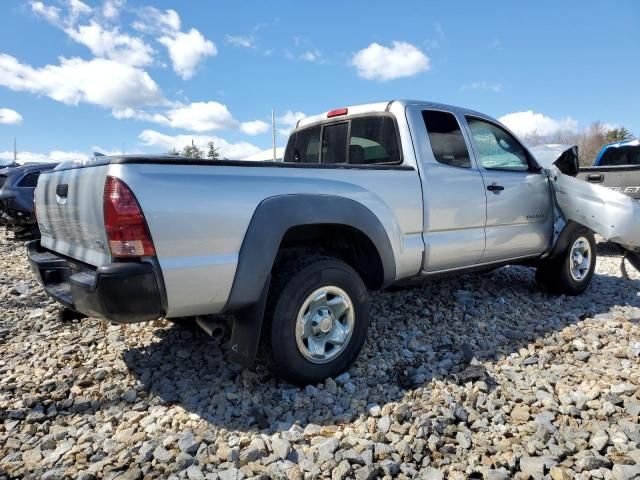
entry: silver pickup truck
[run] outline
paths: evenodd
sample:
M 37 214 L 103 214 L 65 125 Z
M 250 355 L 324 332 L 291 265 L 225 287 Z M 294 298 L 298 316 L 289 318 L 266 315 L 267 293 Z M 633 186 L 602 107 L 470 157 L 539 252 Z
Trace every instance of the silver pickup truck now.
M 480 113 L 452 106 L 416 101 L 391 101 L 334 110 L 299 121 L 289 140 L 283 162 L 211 161 L 168 156 L 97 157 L 83 166 L 62 167 L 41 176 L 34 196 L 42 238 L 27 245 L 33 269 L 50 295 L 71 310 L 121 323 L 230 314 L 233 324 L 229 345 L 232 358 L 246 366 L 253 363 L 261 339 L 271 357 L 276 374 L 294 383 L 305 384 L 339 374 L 352 364 L 364 343 L 370 319 L 370 293 L 403 281 L 493 268 L 510 263 L 536 267 L 536 280 L 554 293 L 577 295 L 590 285 L 597 257 L 590 210 L 572 202 L 573 197 L 555 185 L 562 173 L 556 169 L 543 167 L 511 132 L 494 119 Z

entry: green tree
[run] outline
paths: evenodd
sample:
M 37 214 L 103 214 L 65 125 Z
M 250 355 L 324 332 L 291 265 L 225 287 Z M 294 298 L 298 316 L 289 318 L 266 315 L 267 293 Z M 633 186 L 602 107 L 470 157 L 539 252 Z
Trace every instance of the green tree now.
M 200 149 L 192 142 L 190 145 L 186 145 L 183 149 L 182 152 L 182 156 L 190 158 L 199 159 L 203 158 L 204 154 L 204 151 Z
M 213 141 L 208 142 L 208 150 L 207 157 L 212 160 L 219 160 L 220 158 L 219 150 L 215 145 Z
M 187 145 L 183 148 L 182 152 L 182 156 L 190 158 L 194 157 L 193 156 L 193 148 L 195 148 L 191 145 Z
M 623 127 L 617 127 L 607 131 L 606 138 L 607 143 L 619 142 L 628 140 L 632 138 L 632 136 L 630 132 L 627 128 Z

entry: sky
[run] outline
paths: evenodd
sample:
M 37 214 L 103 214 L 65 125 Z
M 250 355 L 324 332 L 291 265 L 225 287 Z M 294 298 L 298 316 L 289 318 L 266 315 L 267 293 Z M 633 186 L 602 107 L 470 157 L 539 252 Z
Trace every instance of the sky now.
M 104 153 L 164 153 L 193 141 L 202 146 L 212 139 L 226 158 L 242 158 L 271 147 L 271 109 L 275 109 L 278 146 L 286 144 L 287 136 L 298 118 L 349 105 L 401 98 L 435 101 L 471 108 L 501 119 L 518 134 L 550 135 L 558 130 L 576 131 L 595 121 L 628 128 L 636 137 L 640 132 L 640 67 L 637 57 L 640 40 L 640 1 L 605 2 L 595 1 L 478 2 L 382 1 L 373 0 L 309 2 L 245 0 L 241 2 L 202 0 L 184 2 L 123 0 L 1 0 L 0 5 L 0 162 L 13 157 L 13 140 L 16 136 L 20 161 L 77 159 L 98 151 Z

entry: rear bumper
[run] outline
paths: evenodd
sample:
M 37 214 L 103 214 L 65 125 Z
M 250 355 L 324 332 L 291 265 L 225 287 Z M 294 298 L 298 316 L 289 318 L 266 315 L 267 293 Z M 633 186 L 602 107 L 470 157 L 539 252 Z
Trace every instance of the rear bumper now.
M 65 258 L 42 248 L 38 239 L 27 244 L 28 257 L 32 268 L 48 295 L 66 307 L 89 316 L 102 318 L 117 323 L 133 323 L 157 319 L 163 316 L 162 297 L 153 265 L 145 262 L 137 263 L 128 262 L 107 264 L 94 269 L 71 262 Z

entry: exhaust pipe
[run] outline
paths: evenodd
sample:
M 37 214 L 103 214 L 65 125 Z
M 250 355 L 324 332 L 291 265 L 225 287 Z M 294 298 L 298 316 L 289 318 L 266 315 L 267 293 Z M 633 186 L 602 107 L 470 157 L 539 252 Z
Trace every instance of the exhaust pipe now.
M 226 330 L 226 326 L 218 319 L 214 317 L 208 316 L 196 316 L 196 322 L 208 335 L 214 339 L 219 340 L 225 336 Z

